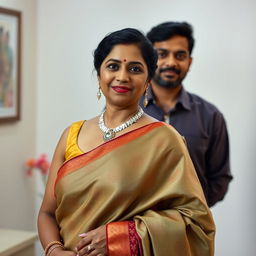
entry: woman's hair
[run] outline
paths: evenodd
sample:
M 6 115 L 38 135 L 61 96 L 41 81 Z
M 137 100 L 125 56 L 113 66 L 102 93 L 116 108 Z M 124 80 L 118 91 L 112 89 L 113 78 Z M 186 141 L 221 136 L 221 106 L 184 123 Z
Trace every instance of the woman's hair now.
M 100 76 L 100 68 L 102 63 L 107 56 L 111 51 L 115 45 L 122 44 L 133 44 L 137 45 L 141 52 L 143 58 L 146 63 L 148 70 L 148 77 L 149 79 L 153 78 L 157 65 L 157 54 L 153 47 L 151 43 L 141 32 L 136 29 L 130 28 L 126 28 L 121 30 L 116 31 L 109 34 L 100 42 L 98 46 L 94 52 L 94 66 L 97 72 L 98 76 Z
M 189 23 L 185 22 L 164 22 L 154 27 L 147 33 L 147 37 L 151 42 L 153 45 L 155 42 L 159 42 L 167 40 L 177 35 L 181 36 L 186 37 L 189 45 L 189 52 L 191 56 L 192 52 L 195 42 L 193 35 L 193 28 Z

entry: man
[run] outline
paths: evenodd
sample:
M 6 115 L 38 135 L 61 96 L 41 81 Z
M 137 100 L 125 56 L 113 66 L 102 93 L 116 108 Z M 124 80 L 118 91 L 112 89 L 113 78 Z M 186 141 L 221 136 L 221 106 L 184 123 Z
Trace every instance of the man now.
M 185 90 L 182 83 L 190 68 L 192 61 L 191 56 L 194 44 L 193 31 L 192 26 L 185 22 L 166 22 L 152 28 L 152 30 L 146 35 L 152 43 L 158 54 L 158 67 L 154 78 L 144 97 L 141 99 L 140 103 L 146 113 L 161 121 L 165 121 L 175 127 L 181 135 L 185 137 L 190 155 L 193 162 L 206 197 L 208 204 L 211 207 L 219 201 L 223 199 L 228 189 L 228 185 L 232 178 L 230 171 L 229 154 L 229 143 L 227 130 L 224 117 L 215 106 L 200 97 Z

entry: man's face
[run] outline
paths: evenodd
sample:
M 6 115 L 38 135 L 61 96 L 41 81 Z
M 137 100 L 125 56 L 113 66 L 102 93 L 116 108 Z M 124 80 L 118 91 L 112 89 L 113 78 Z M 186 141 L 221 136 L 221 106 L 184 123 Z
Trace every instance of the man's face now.
M 174 88 L 180 85 L 185 77 L 188 71 L 192 61 L 192 58 L 190 57 L 189 50 L 188 41 L 186 37 L 181 36 L 177 35 L 165 41 L 157 42 L 154 43 L 154 47 L 157 51 L 158 55 L 158 61 L 157 65 L 158 65 L 155 76 L 153 80 L 156 84 L 165 88 Z

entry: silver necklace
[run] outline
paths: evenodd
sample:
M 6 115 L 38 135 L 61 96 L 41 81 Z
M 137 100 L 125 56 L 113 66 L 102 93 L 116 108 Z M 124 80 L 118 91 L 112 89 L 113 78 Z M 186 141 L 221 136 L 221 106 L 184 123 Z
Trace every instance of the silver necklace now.
M 114 138 L 117 132 L 119 132 L 128 127 L 139 120 L 142 116 L 144 113 L 143 109 L 140 106 L 138 112 L 127 121 L 118 126 L 114 128 L 107 128 L 104 122 L 104 115 L 105 111 L 102 112 L 99 118 L 99 122 L 98 123 L 99 127 L 104 134 L 103 135 L 103 140 L 106 141 L 110 140 Z

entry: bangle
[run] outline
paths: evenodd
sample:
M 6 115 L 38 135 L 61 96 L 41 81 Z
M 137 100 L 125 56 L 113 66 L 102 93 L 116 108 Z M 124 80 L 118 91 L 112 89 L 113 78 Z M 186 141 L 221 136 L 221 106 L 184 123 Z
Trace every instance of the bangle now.
M 47 256 L 50 256 L 53 251 L 57 248 L 62 247 L 60 248 L 65 249 L 63 245 L 56 244 L 58 245 L 51 246 L 51 247 L 48 251 Z
M 59 241 L 53 241 L 49 243 L 45 248 L 45 256 L 47 256 L 49 250 L 51 246 L 55 245 L 59 245 L 63 247 L 64 248 L 63 244 Z

